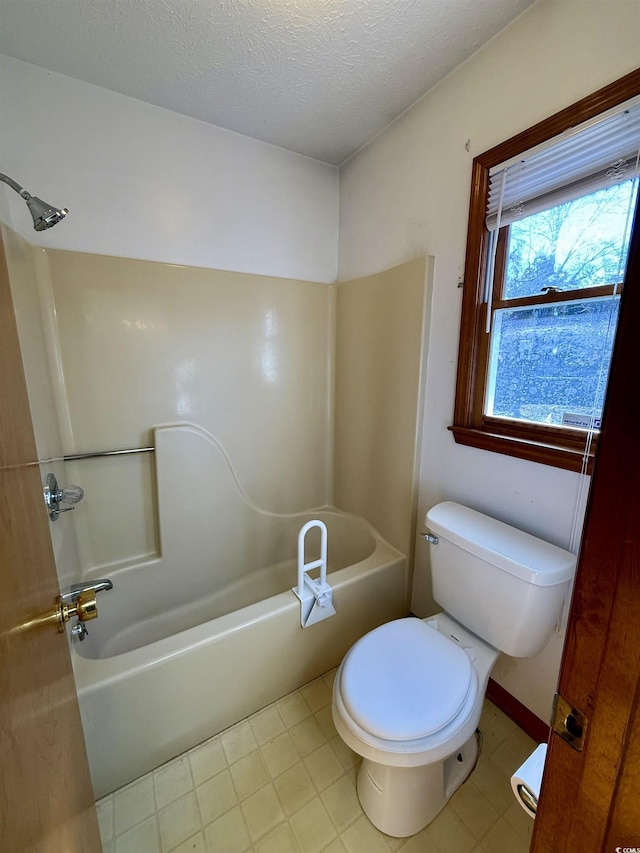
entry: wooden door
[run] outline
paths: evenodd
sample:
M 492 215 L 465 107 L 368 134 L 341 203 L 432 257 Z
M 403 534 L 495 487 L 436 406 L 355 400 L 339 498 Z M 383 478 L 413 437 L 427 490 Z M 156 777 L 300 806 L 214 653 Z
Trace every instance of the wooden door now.
M 42 488 L 3 247 L 0 236 L 0 669 L 0 851 L 13 853 L 99 853 L 101 847 L 77 698 L 66 637 L 50 625 L 28 626 L 31 621 L 52 610 L 59 590 L 42 493 Z
M 637 211 L 600 440 L 559 680 L 559 692 L 572 706 L 586 714 L 588 721 L 583 752 L 576 751 L 557 735 L 552 733 L 531 850 L 535 853 L 595 853 L 640 846 L 640 349 L 640 218 Z

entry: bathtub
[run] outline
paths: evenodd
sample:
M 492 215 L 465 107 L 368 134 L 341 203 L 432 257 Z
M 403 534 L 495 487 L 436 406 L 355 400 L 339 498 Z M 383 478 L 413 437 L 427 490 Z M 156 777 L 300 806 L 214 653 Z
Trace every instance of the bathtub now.
M 111 575 L 115 588 L 98 596 L 99 619 L 89 624 L 89 637 L 82 642 L 72 640 L 72 656 L 95 797 L 100 798 L 336 666 L 353 643 L 366 632 L 388 620 L 408 614 L 409 591 L 406 559 L 387 543 L 364 520 L 330 509 L 261 519 L 263 536 L 281 549 L 280 557 L 247 571 L 247 561 L 226 576 L 226 581 L 212 592 L 211 570 L 208 583 L 198 581 L 208 573 L 188 567 L 188 549 L 177 562 L 166 557 L 118 570 Z M 296 542 L 298 529 L 310 518 L 321 518 L 328 527 L 328 581 L 332 585 L 336 615 L 303 630 L 300 624 L 300 603 L 291 590 L 297 581 Z

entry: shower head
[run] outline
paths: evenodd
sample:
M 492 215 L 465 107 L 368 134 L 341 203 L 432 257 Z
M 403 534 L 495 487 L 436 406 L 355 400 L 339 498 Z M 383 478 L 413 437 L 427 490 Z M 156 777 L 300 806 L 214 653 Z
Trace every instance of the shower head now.
M 38 231 L 42 231 L 54 226 L 64 218 L 68 212 L 68 208 L 60 209 L 48 204 L 38 197 L 33 196 L 16 182 L 8 176 L 0 173 L 0 180 L 6 183 L 20 195 L 25 201 L 31 213 L 34 223 L 34 229 Z
M 68 209 L 59 209 L 49 205 L 38 197 L 32 196 L 25 199 L 34 221 L 34 227 L 36 231 L 41 231 L 52 227 L 62 220 L 68 214 Z

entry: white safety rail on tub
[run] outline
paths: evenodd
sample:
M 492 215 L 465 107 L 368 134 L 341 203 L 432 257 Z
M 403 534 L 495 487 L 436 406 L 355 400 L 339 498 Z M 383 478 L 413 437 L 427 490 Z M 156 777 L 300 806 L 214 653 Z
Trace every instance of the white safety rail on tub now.
M 336 614 L 332 599 L 332 589 L 326 581 L 327 569 L 327 527 L 321 520 L 310 520 L 300 529 L 298 537 L 298 585 L 292 590 L 301 602 L 301 627 L 307 627 Z M 308 531 L 314 528 L 319 528 L 321 532 L 320 558 L 309 562 L 305 564 L 305 539 Z M 320 575 L 318 580 L 309 576 L 308 571 L 320 568 Z

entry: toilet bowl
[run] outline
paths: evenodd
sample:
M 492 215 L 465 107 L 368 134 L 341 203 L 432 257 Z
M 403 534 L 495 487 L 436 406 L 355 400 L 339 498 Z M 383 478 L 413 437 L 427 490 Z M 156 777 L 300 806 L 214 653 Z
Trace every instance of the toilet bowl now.
M 445 611 L 426 620 L 410 617 L 384 624 L 358 640 L 343 659 L 335 677 L 332 707 L 333 721 L 342 740 L 363 759 L 358 773 L 357 792 L 365 814 L 378 829 L 391 836 L 404 837 L 415 834 L 431 822 L 475 767 L 478 751 L 476 734 L 490 672 L 500 652 L 523 657 L 536 654 L 545 646 L 562 607 L 567 586 L 575 568 L 575 555 L 476 511 L 448 501 L 433 508 L 425 518 L 431 532 L 430 545 L 433 594 Z
M 410 617 L 385 624 L 361 638 L 344 658 L 334 680 L 333 717 L 337 731 L 345 743 L 363 758 L 357 781 L 358 797 L 370 821 L 386 834 L 398 837 L 413 835 L 433 820 L 452 794 L 473 769 L 477 756 L 476 730 L 480 716 L 487 682 L 498 652 L 443 613 L 425 620 Z

